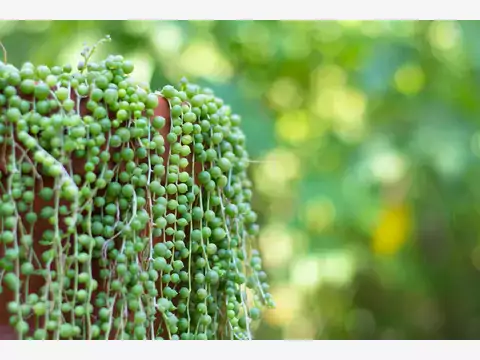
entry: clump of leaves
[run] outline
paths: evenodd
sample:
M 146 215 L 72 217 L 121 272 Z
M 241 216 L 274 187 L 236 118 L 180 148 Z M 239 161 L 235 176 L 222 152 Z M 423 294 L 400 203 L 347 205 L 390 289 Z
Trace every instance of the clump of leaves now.
M 91 59 L 97 45 L 82 51 L 83 59 L 74 71 L 71 66 L 36 66 L 26 62 L 20 69 L 0 61 L 0 274 L 3 296 L 12 296 L 7 307 L 10 324 L 23 339 L 251 339 L 251 326 L 265 306 L 274 306 L 255 241 L 258 232 L 257 217 L 251 206 L 252 184 L 247 175 L 249 161 L 240 117 L 210 90 L 182 81 L 176 87 L 168 85 L 156 92 L 130 78 L 135 65 L 117 54 L 95 63 Z

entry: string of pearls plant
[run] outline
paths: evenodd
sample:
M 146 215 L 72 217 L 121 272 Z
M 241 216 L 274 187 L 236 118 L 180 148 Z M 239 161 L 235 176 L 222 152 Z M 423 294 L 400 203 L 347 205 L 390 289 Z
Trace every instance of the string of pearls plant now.
M 274 307 L 255 241 L 258 232 L 257 215 L 251 208 L 252 184 L 247 175 L 249 160 L 240 118 L 211 91 L 183 80 L 177 87 L 167 86 L 155 93 L 147 85 L 137 83 L 129 76 L 134 68 L 132 63 L 117 55 L 95 63 L 90 60 L 96 47 L 110 37 L 84 50 L 76 72 L 69 66 L 36 66 L 27 62 L 19 69 L 6 62 L 0 62 L 0 280 L 2 296 L 9 296 L 8 306 L 9 323 L 21 339 L 170 339 L 175 340 L 252 339 L 252 328 L 264 307 Z

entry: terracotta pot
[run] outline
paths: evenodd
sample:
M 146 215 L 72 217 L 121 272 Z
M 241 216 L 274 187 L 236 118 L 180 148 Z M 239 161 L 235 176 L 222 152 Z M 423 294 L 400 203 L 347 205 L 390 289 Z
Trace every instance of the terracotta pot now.
M 0 295 L 0 340 L 17 339 L 17 336 L 12 326 L 9 325 L 9 319 L 10 315 L 6 309 L 9 302 L 13 300 L 13 294 L 4 286 L 3 291 Z M 39 254 L 48 249 L 40 244 L 41 234 L 52 226 L 47 221 L 43 221 L 39 219 L 35 225 L 33 237 L 34 243 L 34 251 Z M 170 116 L 168 103 L 164 98 L 159 96 L 159 104 L 155 111 L 155 115 L 159 115 L 167 119 L 167 123 L 161 132 L 164 137 L 168 134 L 168 130 L 170 127 Z M 5 187 L 6 173 L 6 155 L 12 150 L 5 147 L 0 147 L 0 171 L 3 175 L 1 182 Z M 31 276 L 29 282 L 29 292 L 37 292 L 44 283 L 43 277 L 37 276 Z M 98 260 L 92 264 L 93 272 L 93 276 L 98 282 L 99 286 L 92 298 L 92 303 L 96 292 L 104 291 L 103 282 L 99 277 L 99 267 Z M 72 163 L 75 174 L 84 175 L 84 160 L 73 158 Z M 54 202 L 47 202 L 37 197 L 34 202 L 34 210 L 37 214 L 46 206 L 52 206 Z M 42 181 L 45 186 L 52 187 L 53 179 L 45 176 L 41 180 L 37 180 L 36 185 L 36 189 L 40 188 Z M 89 112 L 86 108 L 87 99 L 82 99 L 81 106 L 81 116 L 87 115 Z M 33 331 L 35 317 L 32 315 L 27 321 Z M 195 173 L 198 174 L 201 168 L 201 164 L 195 163 Z M 164 154 L 165 161 L 169 150 L 169 143 L 165 142 L 166 150 Z M 15 149 L 18 157 L 26 150 L 22 149 Z M 0 246 L 0 258 L 4 256 L 4 249 Z M 156 243 L 163 241 L 163 238 L 157 238 L 153 240 Z M 73 92 L 70 97 L 75 101 L 75 95 Z M 51 270 L 56 270 L 52 265 Z M 112 331 L 110 338 L 114 336 Z M 191 171 L 191 164 L 190 167 L 187 171 Z M 192 161 L 190 156 L 189 162 Z M 96 316 L 95 312 L 92 317 Z

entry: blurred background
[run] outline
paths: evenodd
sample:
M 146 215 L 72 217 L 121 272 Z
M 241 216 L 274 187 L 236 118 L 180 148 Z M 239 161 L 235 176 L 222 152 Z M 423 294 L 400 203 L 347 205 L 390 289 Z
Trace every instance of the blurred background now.
M 151 82 L 153 90 L 183 77 L 213 89 L 242 116 L 252 161 L 251 172 L 256 189 L 254 206 L 260 217 L 262 229 L 259 242 L 278 309 L 267 312 L 255 335 L 259 339 L 480 339 L 480 40 L 480 22 L 405 21 L 0 21 L 0 40 L 8 50 L 8 61 L 18 66 L 27 61 L 48 65 L 78 62 L 84 41 L 90 45 L 109 33 L 114 41 L 99 48 L 98 57 L 118 52 L 136 63 L 135 79 Z

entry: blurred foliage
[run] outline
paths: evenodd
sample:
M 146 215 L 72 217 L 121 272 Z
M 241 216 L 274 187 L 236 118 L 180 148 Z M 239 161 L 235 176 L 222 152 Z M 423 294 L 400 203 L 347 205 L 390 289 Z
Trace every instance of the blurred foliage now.
M 256 205 L 263 227 L 259 241 L 278 308 L 268 313 L 256 334 L 259 339 L 468 339 L 480 338 L 480 183 L 480 59 L 479 22 L 411 21 L 195 21 L 0 21 L 0 39 L 8 50 L 8 61 L 19 65 L 27 60 L 38 64 L 77 63 L 83 42 L 92 43 L 109 33 L 113 43 L 100 48 L 100 53 L 120 53 L 136 62 L 135 78 L 151 82 L 154 89 L 185 77 L 212 88 L 242 115 L 252 161 L 251 171 L 256 187 Z

